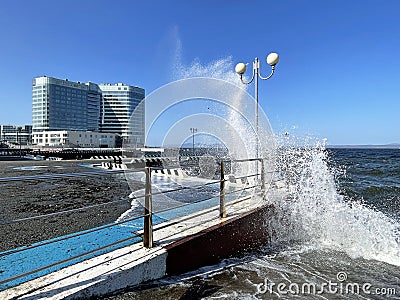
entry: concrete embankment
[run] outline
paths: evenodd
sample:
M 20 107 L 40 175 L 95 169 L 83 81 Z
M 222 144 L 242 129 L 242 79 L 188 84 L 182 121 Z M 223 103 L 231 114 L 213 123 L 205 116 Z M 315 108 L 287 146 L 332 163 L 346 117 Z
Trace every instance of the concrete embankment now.
M 267 242 L 269 238 L 265 224 L 272 208 L 261 201 L 257 202 L 252 198 L 248 197 L 231 203 L 228 207 L 228 217 L 224 219 L 219 219 L 218 207 L 211 208 L 162 223 L 154 226 L 154 247 L 150 249 L 143 248 L 141 242 L 92 258 L 0 292 L 0 299 L 78 299 L 109 294 L 145 282 L 161 278 L 167 275 L 179 274 L 199 267 L 217 263 L 220 259 L 234 255 L 238 252 L 256 247 Z

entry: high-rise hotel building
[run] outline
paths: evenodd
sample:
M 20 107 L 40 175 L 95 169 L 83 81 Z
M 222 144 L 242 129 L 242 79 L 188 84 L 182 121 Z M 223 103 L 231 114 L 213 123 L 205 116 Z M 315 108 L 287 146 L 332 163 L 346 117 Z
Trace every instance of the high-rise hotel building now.
M 99 131 L 99 120 L 101 96 L 101 91 L 97 85 L 92 83 L 87 83 L 73 82 L 45 76 L 33 79 L 32 94 L 32 118 L 33 132 L 57 130 L 72 130 Z
M 145 96 L 145 90 L 141 88 L 127 85 L 122 83 L 119 83 L 114 85 L 108 84 L 100 84 L 99 86 L 102 92 L 102 101 L 100 111 L 100 131 L 103 132 L 116 133 L 120 134 L 124 141 L 133 144 L 144 145 L 144 103 L 139 105 Z
M 115 85 L 107 84 L 83 83 L 64 80 L 44 76 L 33 79 L 32 94 L 32 116 L 33 134 L 40 132 L 63 130 L 86 131 L 114 133 L 120 135 L 125 142 L 140 144 L 144 144 L 144 107 L 139 116 L 139 121 L 132 125 L 129 121 L 132 113 L 144 97 L 145 93 L 144 89 L 119 83 Z

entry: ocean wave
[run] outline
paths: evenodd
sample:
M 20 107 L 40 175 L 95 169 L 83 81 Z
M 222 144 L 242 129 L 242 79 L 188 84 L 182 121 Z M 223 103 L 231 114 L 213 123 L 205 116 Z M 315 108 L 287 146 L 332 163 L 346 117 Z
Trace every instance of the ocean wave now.
M 268 226 L 273 239 L 280 242 L 293 241 L 313 242 L 316 248 L 320 247 L 343 251 L 352 257 L 362 257 L 366 259 L 373 259 L 396 265 L 400 265 L 399 259 L 400 255 L 400 225 L 395 219 L 391 218 L 381 211 L 371 208 L 366 203 L 341 195 L 335 181 L 335 169 L 328 164 L 329 156 L 323 145 L 319 143 L 314 146 L 298 148 L 288 148 L 281 152 L 278 159 L 279 167 L 286 179 L 288 186 L 285 197 L 273 203 L 276 211 L 268 222 Z M 369 193 L 395 192 L 399 190 L 386 187 L 378 188 L 372 186 Z

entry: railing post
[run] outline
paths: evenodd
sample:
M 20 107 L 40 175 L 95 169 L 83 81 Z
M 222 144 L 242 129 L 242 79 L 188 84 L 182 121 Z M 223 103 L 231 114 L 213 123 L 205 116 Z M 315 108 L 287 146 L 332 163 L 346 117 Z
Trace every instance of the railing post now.
M 145 189 L 145 207 L 144 226 L 143 245 L 147 248 L 152 248 L 153 246 L 153 234 L 152 213 L 152 204 L 151 183 L 151 168 L 147 167 L 145 169 L 146 178 Z
M 260 159 L 259 161 L 261 162 L 261 189 L 263 197 L 264 199 L 265 195 L 265 172 L 264 159 Z
M 220 171 L 221 169 L 220 176 L 220 214 L 220 218 L 225 218 L 226 216 L 225 197 L 225 188 L 224 169 L 224 163 L 225 162 L 221 161 L 221 166 Z

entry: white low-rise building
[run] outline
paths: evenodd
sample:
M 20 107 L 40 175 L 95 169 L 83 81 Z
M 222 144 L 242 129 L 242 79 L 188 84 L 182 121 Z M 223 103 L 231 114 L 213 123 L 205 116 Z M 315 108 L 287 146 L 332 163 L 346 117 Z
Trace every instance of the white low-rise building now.
M 34 132 L 32 135 L 32 143 L 39 146 L 55 146 L 78 147 L 91 147 L 95 148 L 102 147 L 113 148 L 116 144 L 116 140 L 118 139 L 118 135 L 113 133 L 105 133 L 89 131 L 82 131 L 62 130 L 57 131 L 48 131 Z

